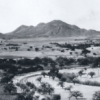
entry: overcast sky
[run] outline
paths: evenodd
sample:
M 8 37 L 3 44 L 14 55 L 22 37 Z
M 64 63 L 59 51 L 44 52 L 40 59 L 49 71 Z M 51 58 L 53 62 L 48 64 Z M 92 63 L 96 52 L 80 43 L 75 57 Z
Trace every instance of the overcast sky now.
M 23 25 L 32 25 L 36 26 L 38 23 L 43 22 L 48 22 L 52 20 L 60 20 L 65 21 L 65 22 L 70 24 L 74 24 L 82 28 L 91 29 L 100 30 L 100 0 L 0 0 L 0 32 L 2 32 L 4 33 L 12 31 L 18 27 L 18 26 Z

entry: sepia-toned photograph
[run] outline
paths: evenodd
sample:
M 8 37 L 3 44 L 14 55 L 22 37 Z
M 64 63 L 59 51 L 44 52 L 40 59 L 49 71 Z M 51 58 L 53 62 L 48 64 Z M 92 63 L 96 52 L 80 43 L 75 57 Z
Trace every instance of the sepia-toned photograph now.
M 0 100 L 100 100 L 100 0 L 0 0 Z

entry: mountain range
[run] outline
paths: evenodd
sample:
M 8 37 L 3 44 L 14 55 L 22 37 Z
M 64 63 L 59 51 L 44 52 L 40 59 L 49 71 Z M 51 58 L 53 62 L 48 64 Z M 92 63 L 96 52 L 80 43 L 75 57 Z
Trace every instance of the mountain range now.
M 87 37 L 92 36 L 96 36 L 100 35 L 100 31 L 92 30 L 90 30 L 82 29 L 75 25 L 71 25 L 64 22 L 60 20 L 53 20 L 53 21 L 46 23 L 41 23 L 36 26 L 30 26 L 22 25 L 13 31 L 5 34 L 0 33 L 0 37 L 3 38 L 8 38 L 6 37 L 13 38 L 28 38 L 43 37 L 72 37 L 85 36 Z

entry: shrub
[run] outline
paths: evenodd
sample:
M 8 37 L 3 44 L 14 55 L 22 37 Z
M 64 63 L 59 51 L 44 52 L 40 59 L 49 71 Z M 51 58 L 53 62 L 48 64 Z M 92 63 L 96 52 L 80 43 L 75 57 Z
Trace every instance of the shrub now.
M 91 76 L 92 79 L 95 74 L 95 72 L 91 72 L 87 74 Z

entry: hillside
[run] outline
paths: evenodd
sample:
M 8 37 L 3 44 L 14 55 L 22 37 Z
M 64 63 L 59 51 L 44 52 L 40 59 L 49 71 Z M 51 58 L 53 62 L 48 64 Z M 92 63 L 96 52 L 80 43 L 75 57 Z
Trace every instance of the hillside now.
M 53 20 L 53 21 L 46 23 L 41 23 L 34 27 L 35 26 L 27 26 L 23 25 L 19 27 L 15 30 L 12 32 L 6 34 L 7 37 L 17 37 L 24 38 L 28 38 L 32 37 L 30 38 L 37 37 L 71 37 L 84 36 L 88 36 L 86 37 L 91 36 L 93 36 L 100 35 L 100 32 L 99 31 L 91 30 L 82 29 L 74 25 L 71 25 L 59 20 Z

